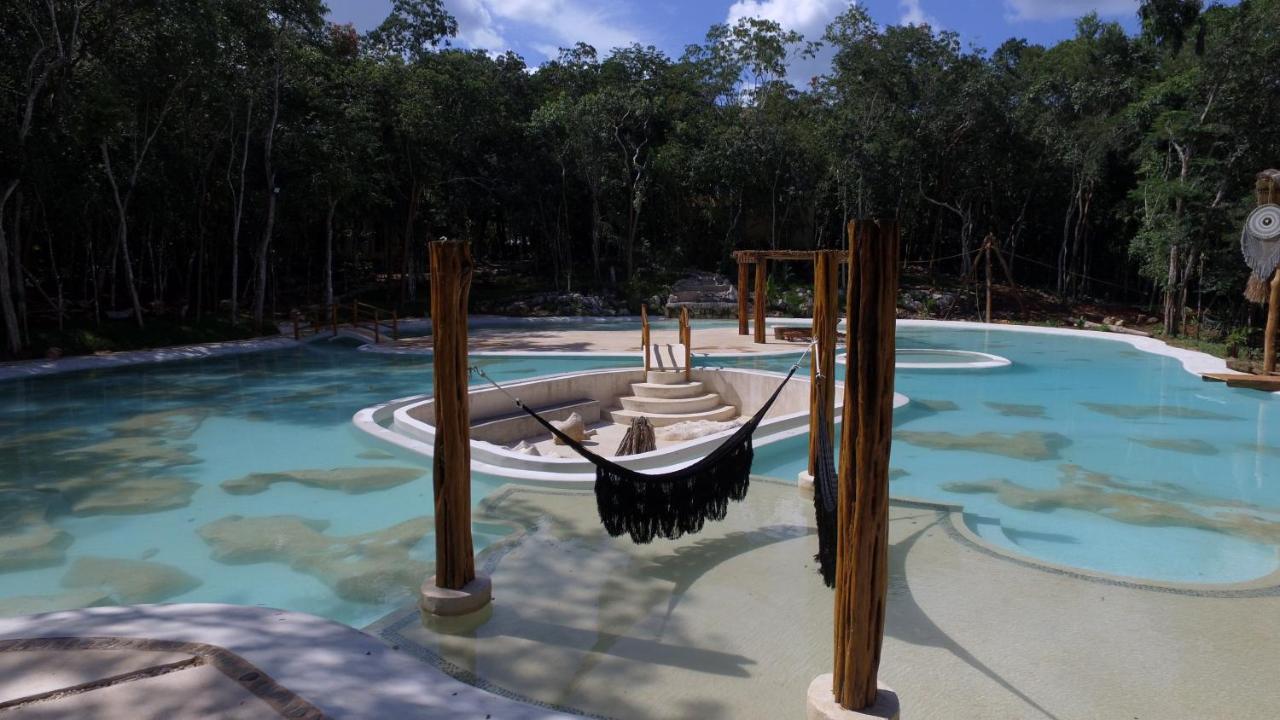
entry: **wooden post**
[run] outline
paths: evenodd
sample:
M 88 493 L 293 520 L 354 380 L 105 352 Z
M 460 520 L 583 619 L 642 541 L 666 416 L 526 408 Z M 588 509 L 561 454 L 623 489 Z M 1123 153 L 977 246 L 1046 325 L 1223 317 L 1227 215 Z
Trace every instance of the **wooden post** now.
M 432 283 L 430 289 L 433 325 L 433 354 L 435 413 L 435 432 L 433 465 L 436 568 L 436 587 L 459 590 L 476 578 L 471 522 L 468 372 L 468 298 L 473 269 L 469 246 L 467 242 L 440 240 L 429 244 Z
M 767 305 L 767 260 L 761 257 L 756 260 L 755 269 L 754 308 L 754 342 L 758 344 L 766 343 L 765 320 Z
M 750 265 L 741 258 L 738 261 L 738 281 L 737 290 L 739 335 L 745 336 L 749 334 L 748 315 L 748 306 L 750 275 Z
M 888 574 L 888 476 L 892 434 L 896 309 L 898 286 L 900 234 L 896 223 L 886 221 L 851 224 L 850 232 L 856 239 L 851 245 L 848 294 L 848 332 L 845 398 L 841 436 L 838 509 L 839 538 L 835 589 L 833 694 L 836 701 L 846 709 L 861 710 L 876 703 L 878 689 L 877 676 L 883 641 Z
M 651 332 L 649 323 L 647 305 L 641 303 L 641 337 L 644 360 L 643 359 L 645 373 L 648 373 L 651 368 Z
M 1264 343 L 1264 360 L 1263 369 L 1265 374 L 1270 374 L 1276 372 L 1277 335 L 1280 331 L 1280 270 L 1278 270 L 1270 285 L 1270 293 Z
M 816 251 L 815 264 L 814 304 L 812 334 L 817 346 L 811 357 L 810 416 L 809 429 L 810 433 L 808 474 L 811 478 L 816 471 L 819 455 L 818 441 L 820 422 L 826 422 L 829 439 L 834 431 L 834 416 L 835 352 L 837 341 L 837 327 L 839 318 L 838 273 L 840 266 L 839 251 Z
M 336 303 L 330 306 L 330 315 L 332 331 L 332 336 L 337 337 L 338 331 L 338 307 Z
M 686 382 L 691 381 L 691 364 L 692 360 L 691 345 L 691 330 L 689 314 L 687 306 L 682 306 L 680 317 L 680 342 L 684 347 L 684 360 L 685 376 Z
M 293 335 L 295 341 L 299 341 L 301 336 L 300 326 L 299 321 L 298 315 L 295 311 L 292 315 Z
M 392 310 L 392 321 L 393 339 L 397 340 L 399 339 L 398 322 L 398 313 L 396 310 Z
M 992 266 L 991 259 L 992 247 L 994 236 L 988 233 L 984 241 L 983 252 L 984 256 L 986 280 L 986 288 L 985 322 L 992 323 Z
M 373 327 L 375 344 L 380 344 L 379 312 L 376 309 L 373 313 Z

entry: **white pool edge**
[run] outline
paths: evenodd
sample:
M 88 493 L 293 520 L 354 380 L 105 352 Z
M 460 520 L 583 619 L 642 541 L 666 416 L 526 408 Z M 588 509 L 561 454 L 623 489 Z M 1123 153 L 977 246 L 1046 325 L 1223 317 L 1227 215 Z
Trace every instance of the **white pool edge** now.
M 238 341 L 230 341 L 92 355 L 66 357 L 55 360 L 28 360 L 0 364 L 0 382 L 88 370 L 102 370 L 146 364 L 155 364 L 187 360 L 198 360 L 294 347 L 300 343 L 288 337 L 269 337 Z

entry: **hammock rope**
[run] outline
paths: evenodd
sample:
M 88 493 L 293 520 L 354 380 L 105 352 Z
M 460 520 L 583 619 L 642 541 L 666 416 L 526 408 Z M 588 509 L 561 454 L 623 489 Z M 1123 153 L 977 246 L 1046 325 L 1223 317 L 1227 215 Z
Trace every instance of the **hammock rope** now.
M 657 538 L 674 539 L 701 531 L 706 521 L 721 521 L 726 517 L 729 503 L 743 500 L 747 494 L 754 455 L 752 436 L 812 348 L 812 344 L 793 366 L 771 396 L 751 418 L 709 454 L 688 466 L 670 472 L 650 474 L 631 469 L 596 454 L 563 432 L 493 380 L 478 366 L 471 368 L 553 435 L 596 468 L 595 490 L 598 514 L 605 529 L 614 538 L 627 533 L 636 544 L 647 544 Z

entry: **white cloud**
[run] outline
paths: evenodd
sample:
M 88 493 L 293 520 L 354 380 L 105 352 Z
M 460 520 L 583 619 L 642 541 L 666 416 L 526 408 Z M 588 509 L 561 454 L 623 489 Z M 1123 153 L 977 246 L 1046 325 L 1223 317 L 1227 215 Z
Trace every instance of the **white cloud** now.
M 731 25 L 743 18 L 751 17 L 775 21 L 785 29 L 800 32 L 809 40 L 820 40 L 828 23 L 852 4 L 849 0 L 738 0 L 729 8 L 726 22 Z
M 899 22 L 904 25 L 928 25 L 932 27 L 938 27 L 938 23 L 936 19 L 926 13 L 921 6 L 921 0 L 900 0 L 899 4 L 903 13 Z
M 624 7 L 616 0 L 446 0 L 446 7 L 458 20 L 460 38 L 469 46 L 497 51 L 512 48 L 514 35 L 524 46 L 552 58 L 560 47 L 569 47 L 579 42 L 589 43 L 605 56 L 612 48 L 626 46 L 641 40 L 642 34 L 629 24 Z
M 1009 21 L 1040 21 L 1066 19 L 1080 17 L 1092 11 L 1104 16 L 1135 14 L 1139 4 L 1138 0 L 1005 0 L 1006 13 Z
M 857 2 L 853 0 L 736 0 L 727 12 L 726 23 L 732 25 L 742 18 L 751 17 L 775 21 L 784 29 L 799 32 L 808 41 L 821 41 L 827 26 L 835 17 Z M 790 61 L 788 80 L 795 86 L 802 89 L 807 88 L 812 78 L 830 71 L 832 52 L 828 47 L 821 49 L 814 58 L 795 58 Z

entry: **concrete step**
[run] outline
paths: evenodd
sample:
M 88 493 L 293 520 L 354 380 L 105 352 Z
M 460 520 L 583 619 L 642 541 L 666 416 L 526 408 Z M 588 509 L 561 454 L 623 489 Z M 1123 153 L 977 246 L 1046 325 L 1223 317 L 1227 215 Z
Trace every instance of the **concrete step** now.
M 634 395 L 639 397 L 656 398 L 683 398 L 696 397 L 706 393 L 702 382 L 691 382 L 676 384 L 639 383 L 633 383 L 631 387 Z
M 683 370 L 670 371 L 660 370 L 650 370 L 647 374 L 647 384 L 668 385 L 685 384 L 687 380 Z
M 719 394 L 715 393 L 711 393 L 693 397 L 671 398 L 640 397 L 636 396 L 618 398 L 623 409 L 645 413 L 662 414 L 683 414 L 701 412 L 722 406 L 723 402 Z
M 643 416 L 647 418 L 654 427 L 664 427 L 683 422 L 696 420 L 725 421 L 734 419 L 739 415 L 738 410 L 734 406 L 726 405 L 714 409 L 696 413 L 664 414 L 643 413 L 625 409 L 610 411 L 613 422 L 629 425 L 634 418 Z

